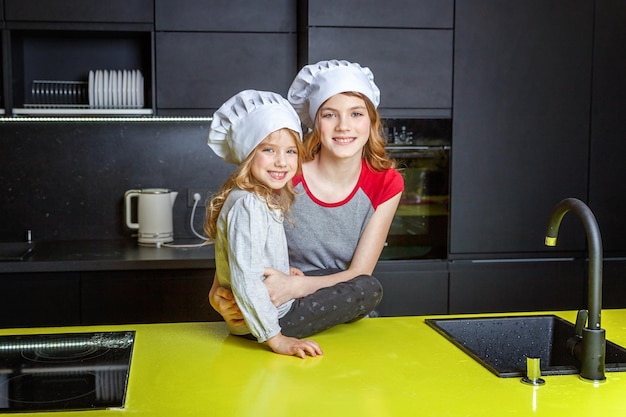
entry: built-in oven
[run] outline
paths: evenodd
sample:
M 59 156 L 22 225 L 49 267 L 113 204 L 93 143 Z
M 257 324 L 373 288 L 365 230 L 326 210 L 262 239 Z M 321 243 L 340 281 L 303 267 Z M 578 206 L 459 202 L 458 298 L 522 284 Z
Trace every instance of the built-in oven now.
M 385 119 L 385 127 L 388 133 L 388 142 L 387 149 L 405 180 L 405 189 L 391 227 L 381 259 L 445 259 L 447 255 L 449 207 L 449 166 L 451 146 L 451 118 L 438 118 L 436 119 Z

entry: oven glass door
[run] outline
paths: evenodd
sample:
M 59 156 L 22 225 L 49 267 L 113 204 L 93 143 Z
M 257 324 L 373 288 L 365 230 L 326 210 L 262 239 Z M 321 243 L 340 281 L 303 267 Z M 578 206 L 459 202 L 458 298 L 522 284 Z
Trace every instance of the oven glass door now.
M 396 162 L 398 171 L 404 176 L 405 187 L 400 204 L 392 223 L 386 244 L 380 259 L 447 259 L 449 206 L 449 165 L 451 146 L 451 119 L 421 120 L 408 120 L 396 119 L 387 121 L 389 133 L 387 151 Z

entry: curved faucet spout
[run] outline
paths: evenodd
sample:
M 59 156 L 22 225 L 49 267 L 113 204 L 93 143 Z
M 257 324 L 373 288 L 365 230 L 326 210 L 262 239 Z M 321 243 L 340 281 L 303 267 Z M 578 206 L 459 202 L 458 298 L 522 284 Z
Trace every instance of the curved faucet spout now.
M 583 223 L 586 232 L 589 257 L 588 286 L 587 328 L 582 331 L 583 356 L 582 360 L 581 377 L 585 379 L 596 381 L 605 379 L 604 373 L 605 367 L 605 332 L 601 327 L 602 289 L 602 242 L 598 225 L 595 217 L 590 208 L 580 200 L 573 198 L 567 198 L 558 203 L 553 210 L 546 233 L 545 244 L 549 246 L 555 246 L 561 221 L 566 213 L 570 211 L 574 212 Z
M 559 228 L 562 219 L 566 213 L 570 210 L 579 216 L 584 225 L 586 233 L 589 253 L 588 292 L 588 328 L 593 329 L 601 329 L 602 281 L 602 242 L 598 225 L 594 215 L 591 210 L 586 204 L 579 200 L 574 198 L 568 198 L 561 201 L 554 209 L 552 213 L 546 234 L 546 239 L 545 244 L 549 246 L 555 246 Z

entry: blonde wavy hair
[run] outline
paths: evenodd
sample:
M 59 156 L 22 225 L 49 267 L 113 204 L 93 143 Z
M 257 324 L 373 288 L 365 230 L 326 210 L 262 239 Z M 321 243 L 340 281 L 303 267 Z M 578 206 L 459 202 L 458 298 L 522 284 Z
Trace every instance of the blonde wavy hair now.
M 370 121 L 370 133 L 369 138 L 363 149 L 363 157 L 371 168 L 376 171 L 382 171 L 396 166 L 395 161 L 389 157 L 385 147 L 386 143 L 385 135 L 383 125 L 379 114 L 372 102 L 366 96 L 361 93 L 355 92 L 344 92 L 343 95 L 361 98 L 365 103 Z M 318 110 L 313 128 L 305 137 L 304 144 L 304 161 L 310 161 L 314 159 L 315 155 L 319 153 L 321 149 L 321 132 L 319 128 L 319 112 Z
M 269 209 L 271 210 L 280 209 L 284 215 L 288 213 L 296 195 L 293 189 L 292 181 L 288 181 L 286 185 L 280 190 L 280 194 L 277 196 L 274 190 L 264 184 L 254 177 L 251 172 L 251 163 L 259 147 L 264 144 L 265 138 L 236 169 L 226 181 L 218 192 L 214 195 L 206 209 L 206 221 L 204 225 L 204 230 L 209 238 L 215 239 L 217 232 L 217 220 L 224 204 L 231 191 L 236 188 L 254 193 L 266 202 Z M 298 134 L 291 129 L 283 128 L 278 131 L 284 130 L 293 138 L 297 148 L 298 156 L 298 167 L 297 172 L 301 172 L 301 165 L 304 152 L 303 146 Z

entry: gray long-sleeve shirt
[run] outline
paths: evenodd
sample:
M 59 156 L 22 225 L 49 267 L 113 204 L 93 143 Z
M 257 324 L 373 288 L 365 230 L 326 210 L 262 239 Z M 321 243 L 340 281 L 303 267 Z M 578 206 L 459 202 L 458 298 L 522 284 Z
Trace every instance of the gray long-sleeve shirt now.
M 283 215 L 279 212 L 271 211 L 265 202 L 250 192 L 234 189 L 225 201 L 217 221 L 217 235 L 215 241 L 215 262 L 220 285 L 231 289 L 248 327 L 230 327 L 231 333 L 238 335 L 252 333 L 260 343 L 276 335 L 280 330 L 278 319 L 289 312 L 293 299 L 277 308 L 272 303 L 263 281 L 263 269 L 268 266 L 289 274 L 289 263 L 286 238 L 283 226 Z

